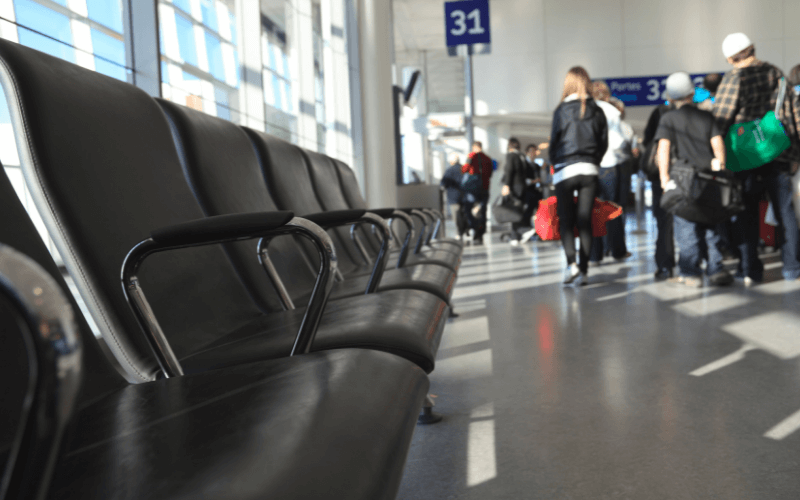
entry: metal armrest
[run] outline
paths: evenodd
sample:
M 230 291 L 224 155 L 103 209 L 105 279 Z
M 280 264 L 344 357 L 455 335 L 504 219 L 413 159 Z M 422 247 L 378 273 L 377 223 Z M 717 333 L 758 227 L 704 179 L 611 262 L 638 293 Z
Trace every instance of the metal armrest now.
M 159 325 L 139 283 L 137 272 L 144 260 L 150 255 L 158 252 L 259 238 L 259 257 L 263 256 L 269 241 L 276 236 L 287 234 L 298 234 L 311 240 L 317 247 L 320 253 L 320 267 L 307 309 L 302 319 L 290 356 L 308 352 L 314 339 L 319 322 L 333 284 L 331 277 L 337 266 L 337 260 L 332 241 L 322 228 L 306 220 L 293 217 L 289 211 L 257 214 L 235 214 L 206 218 L 153 231 L 150 238 L 144 240 L 132 248 L 123 262 L 121 276 L 124 294 L 155 355 L 165 377 L 181 376 L 183 372 L 179 362 Z M 277 290 L 280 281 L 276 274 L 272 275 L 268 274 Z M 263 226 L 257 224 L 258 220 L 262 220 Z
M 9 247 L 0 245 L 0 301 L 7 303 L 12 322 L 18 325 L 24 341 L 28 358 L 29 376 L 25 398 L 21 410 L 20 424 L 8 453 L 5 473 L 0 479 L 0 498 L 44 498 L 47 491 L 58 454 L 62 437 L 73 413 L 82 373 L 82 348 L 72 309 L 61 288 L 49 274 L 31 259 Z M 6 380 L 5 383 L 22 383 L 17 380 Z
M 406 235 L 400 248 L 400 252 L 396 267 L 400 268 L 404 266 L 406 262 L 409 250 L 410 243 L 414 237 L 414 227 L 412 218 L 402 210 L 392 208 L 372 210 L 369 211 L 375 214 L 392 220 L 395 218 L 400 219 L 406 227 Z M 399 238 L 392 229 L 391 234 L 399 243 Z
M 357 224 L 365 223 L 371 225 L 379 231 L 381 239 L 381 248 L 373 264 L 373 268 L 364 293 L 368 294 L 376 292 L 388 262 L 389 254 L 389 245 L 391 238 L 390 228 L 384 219 L 362 209 L 346 210 L 324 212 L 303 216 L 308 220 L 319 223 L 325 229 L 346 225 L 351 225 L 351 238 Z M 366 262 L 370 265 L 369 258 L 363 245 L 356 245 Z
M 431 218 L 431 223 L 435 222 L 433 229 L 428 235 L 427 242 L 425 243 L 429 245 L 433 238 L 437 237 L 442 223 L 443 221 L 437 214 L 433 209 L 424 208 L 420 210 Z

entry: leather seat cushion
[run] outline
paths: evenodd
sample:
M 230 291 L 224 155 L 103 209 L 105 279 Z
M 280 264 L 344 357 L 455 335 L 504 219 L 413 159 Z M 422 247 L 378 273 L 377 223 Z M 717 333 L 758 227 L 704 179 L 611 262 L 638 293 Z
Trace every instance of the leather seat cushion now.
M 444 327 L 449 311 L 446 303 L 427 293 L 414 290 L 395 290 L 385 293 L 353 296 L 328 302 L 312 347 L 312 351 L 348 348 L 361 348 L 388 352 L 408 359 L 427 372 L 432 371 Z M 248 323 L 201 350 L 180 360 L 185 371 L 189 373 L 239 364 L 289 356 L 305 307 L 299 307 L 295 310 L 269 314 Z
M 452 252 L 440 250 L 427 250 L 423 249 L 419 254 L 409 253 L 404 266 L 413 266 L 423 264 L 434 264 L 446 267 L 455 271 L 458 271 L 461 261 L 460 255 Z M 399 251 L 394 251 L 390 253 L 389 266 L 395 266 L 399 257 Z
M 419 409 L 428 388 L 427 376 L 417 367 L 400 358 L 383 353 L 363 350 L 341 350 L 311 354 L 129 386 L 78 412 L 72 437 L 56 470 L 49 497 L 62 500 L 121 499 L 226 499 L 230 500 L 338 498 L 373 500 L 395 498 Z
M 406 267 L 387 269 L 384 273 L 377 292 L 384 292 L 394 290 L 421 290 L 433 295 L 449 304 L 456 278 L 456 272 L 446 267 L 433 264 L 423 264 Z M 344 281 L 335 283 L 331 295 L 331 299 L 354 296 L 363 294 L 366 288 L 369 277 L 368 273 L 363 275 L 346 275 Z

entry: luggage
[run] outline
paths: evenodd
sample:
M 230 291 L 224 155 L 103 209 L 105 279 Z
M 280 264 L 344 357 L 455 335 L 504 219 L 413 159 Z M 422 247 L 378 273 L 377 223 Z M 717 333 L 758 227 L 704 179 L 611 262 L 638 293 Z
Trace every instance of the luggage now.
M 537 213 L 535 226 L 536 232 L 543 241 L 560 240 L 559 218 L 557 214 L 557 198 L 554 196 L 541 201 Z M 607 234 L 606 223 L 622 215 L 623 210 L 621 206 L 609 201 L 602 201 L 595 198 L 592 216 L 592 228 L 594 237 L 601 237 Z
M 510 194 L 505 196 L 499 196 L 492 205 L 492 213 L 494 219 L 497 224 L 514 223 L 521 221 L 524 208 L 524 203 L 518 198 Z
M 786 78 L 781 78 L 775 111 L 769 111 L 762 119 L 732 125 L 725 138 L 727 153 L 727 169 L 736 172 L 758 168 L 774 160 L 784 151 L 790 147 L 791 142 L 780 120 L 784 100 L 786 93 Z
M 694 223 L 713 225 L 727 221 L 734 215 L 744 210 L 742 187 L 740 181 L 734 178 L 733 173 L 727 170 L 718 172 L 700 171 L 687 161 L 682 159 L 676 159 L 670 169 L 670 182 L 665 188 L 660 205 L 666 211 Z

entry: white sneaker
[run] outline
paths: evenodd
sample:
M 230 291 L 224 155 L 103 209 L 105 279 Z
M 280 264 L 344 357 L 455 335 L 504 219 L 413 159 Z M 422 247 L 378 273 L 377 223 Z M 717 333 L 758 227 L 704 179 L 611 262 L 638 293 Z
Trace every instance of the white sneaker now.
M 511 239 L 510 241 L 509 239 L 509 244 L 514 247 L 519 246 L 520 242 L 520 240 L 515 239 Z
M 564 285 L 568 285 L 572 283 L 576 280 L 581 273 L 577 263 L 573 263 L 568 266 L 565 272 Z
M 588 277 L 586 273 L 580 273 L 577 278 L 576 277 L 572 283 L 573 288 L 574 287 L 578 287 L 585 286 L 588 284 Z
M 535 228 L 531 229 L 531 230 L 527 231 L 521 235 L 520 243 L 525 243 L 529 241 L 536 233 L 536 232 Z

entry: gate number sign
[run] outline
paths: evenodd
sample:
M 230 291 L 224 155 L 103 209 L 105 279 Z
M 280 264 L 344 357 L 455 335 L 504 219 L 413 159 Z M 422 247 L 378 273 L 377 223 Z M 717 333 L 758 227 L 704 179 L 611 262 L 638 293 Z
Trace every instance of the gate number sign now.
M 445 29 L 447 46 L 453 46 L 465 44 L 490 44 L 489 0 L 462 0 L 445 3 Z

